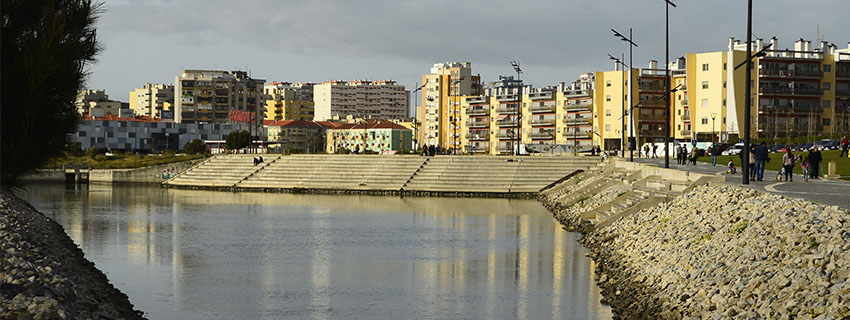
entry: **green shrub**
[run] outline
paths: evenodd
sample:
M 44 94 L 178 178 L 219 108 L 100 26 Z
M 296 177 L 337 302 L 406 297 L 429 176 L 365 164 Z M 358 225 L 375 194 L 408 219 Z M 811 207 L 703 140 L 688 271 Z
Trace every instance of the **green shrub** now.
M 190 142 L 186 143 L 183 148 L 183 152 L 186 154 L 198 154 L 203 153 L 205 152 L 205 148 L 202 141 L 198 139 L 195 139 Z

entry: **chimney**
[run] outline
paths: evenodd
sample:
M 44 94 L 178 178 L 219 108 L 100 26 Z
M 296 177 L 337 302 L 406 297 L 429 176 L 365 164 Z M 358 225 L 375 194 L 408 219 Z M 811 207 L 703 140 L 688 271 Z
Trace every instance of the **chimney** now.
M 737 43 L 737 42 L 734 37 L 729 37 L 728 44 L 728 51 L 734 51 L 735 46 Z
M 650 60 L 649 63 L 648 68 L 651 69 L 657 69 L 658 67 L 658 61 L 656 60 Z
M 779 39 L 775 36 L 773 36 L 770 40 L 771 46 L 771 50 L 780 50 L 778 40 Z

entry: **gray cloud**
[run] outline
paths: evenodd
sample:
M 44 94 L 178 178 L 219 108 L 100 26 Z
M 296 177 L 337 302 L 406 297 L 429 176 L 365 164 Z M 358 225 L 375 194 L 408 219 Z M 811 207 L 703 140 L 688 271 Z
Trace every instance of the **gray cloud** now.
M 125 99 L 129 90 L 149 81 L 170 82 L 181 67 L 210 68 L 249 68 L 258 76 L 271 80 L 316 81 L 344 78 L 395 79 L 411 87 L 434 62 L 460 60 L 473 62 L 473 68 L 488 81 L 512 72 L 506 61 L 517 60 L 523 64 L 524 78 L 536 85 L 546 85 L 574 79 L 579 72 L 611 69 L 605 54 L 618 55 L 627 50 L 626 45 L 611 35 L 611 27 L 625 33 L 631 26 L 640 46 L 635 52 L 635 65 L 642 66 L 650 59 L 664 60 L 664 2 L 660 0 L 536 1 L 471 0 L 467 1 L 357 0 L 234 1 L 230 0 L 132 1 L 110 0 L 99 24 L 99 32 L 106 48 L 99 63 L 92 68 L 91 86 L 106 88 L 114 97 Z M 814 39 L 816 25 L 820 24 L 826 39 L 846 48 L 850 37 L 850 23 L 845 16 L 850 7 L 846 0 L 803 1 L 799 0 L 757 1 L 754 16 L 754 34 L 766 38 L 777 35 L 785 48 L 798 38 Z M 670 16 L 671 58 L 687 53 L 725 50 L 728 36 L 744 38 L 746 5 L 743 1 L 728 0 L 706 1 L 680 0 Z

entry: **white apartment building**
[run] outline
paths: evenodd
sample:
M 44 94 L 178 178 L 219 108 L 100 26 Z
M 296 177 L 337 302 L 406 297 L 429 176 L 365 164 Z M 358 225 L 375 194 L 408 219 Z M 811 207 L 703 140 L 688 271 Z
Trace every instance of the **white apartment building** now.
M 110 100 L 108 96 L 105 92 L 105 90 L 91 90 L 87 89 L 79 91 L 75 103 L 78 114 L 83 115 L 89 114 L 93 112 L 97 116 L 102 116 L 106 114 L 114 115 L 118 116 L 123 104 L 119 101 Z
M 129 93 L 130 109 L 132 109 L 136 115 L 143 116 L 147 116 L 158 119 L 163 119 L 174 120 L 174 115 L 173 110 L 175 93 L 173 84 L 155 84 L 147 83 L 140 88 L 134 90 Z
M 357 118 L 380 119 L 399 119 L 408 117 L 409 93 L 404 87 L 391 80 L 384 81 L 326 81 L 313 87 L 314 121 L 326 121 L 335 117 L 342 118 L 349 116 Z
M 243 111 L 257 115 L 258 122 L 262 117 L 261 111 L 265 101 L 263 94 L 263 87 L 265 80 L 251 78 L 245 71 L 197 70 L 184 70 L 175 77 L 175 122 L 186 123 L 202 122 L 209 123 L 222 123 L 230 121 L 229 115 L 231 110 Z

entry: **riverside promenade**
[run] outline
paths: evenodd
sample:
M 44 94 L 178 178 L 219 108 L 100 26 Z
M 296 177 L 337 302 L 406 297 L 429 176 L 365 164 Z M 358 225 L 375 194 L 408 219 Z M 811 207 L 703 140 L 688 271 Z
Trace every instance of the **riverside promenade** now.
M 846 210 L 850 209 L 850 181 L 835 180 L 822 178 L 818 179 L 810 179 L 809 182 L 804 182 L 801 175 L 795 173 L 794 182 L 776 181 L 775 177 L 779 172 L 766 170 L 763 181 L 750 180 L 750 185 L 742 185 L 742 176 L 740 172 L 734 175 L 726 175 L 726 166 L 720 164 L 713 166 L 709 163 L 699 162 L 695 165 L 680 165 L 676 163 L 675 159 L 671 157 L 670 168 L 678 170 L 719 176 L 723 177 L 725 184 L 745 187 L 760 191 L 768 192 L 812 201 L 841 208 Z M 648 164 L 663 167 L 665 160 L 661 157 L 652 159 L 644 158 L 634 158 L 635 162 Z

